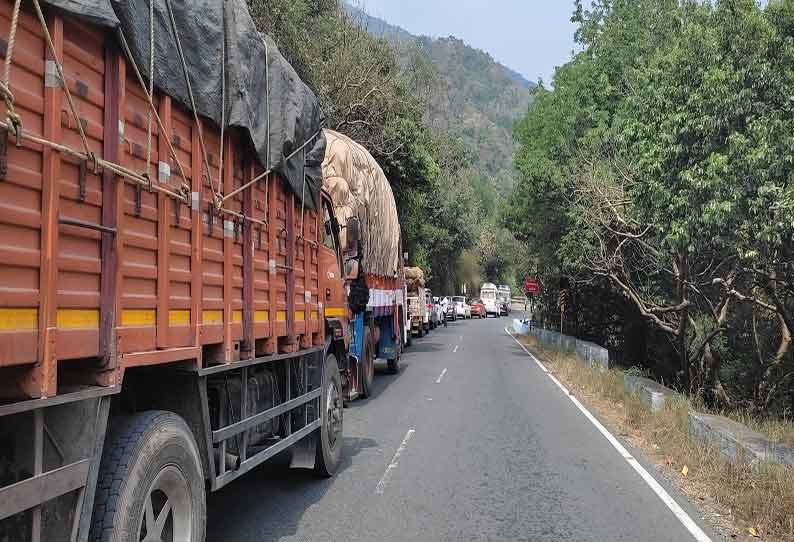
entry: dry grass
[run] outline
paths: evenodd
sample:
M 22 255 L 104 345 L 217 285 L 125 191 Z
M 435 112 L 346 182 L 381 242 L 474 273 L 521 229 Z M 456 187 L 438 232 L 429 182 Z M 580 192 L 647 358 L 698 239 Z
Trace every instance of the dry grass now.
M 767 436 L 772 439 L 776 440 L 789 446 L 794 447 L 794 422 L 790 419 L 779 420 L 777 419 L 766 419 L 760 420 L 748 413 L 742 412 L 730 412 L 723 415 L 734 419 Z
M 524 342 L 549 365 L 550 370 L 578 396 L 586 401 L 613 430 L 656 462 L 661 470 L 692 499 L 711 511 L 712 516 L 721 527 L 731 530 L 735 540 L 752 539 L 751 530 L 765 540 L 794 542 L 794 469 L 771 465 L 756 469 L 726 461 L 717 452 L 691 440 L 688 433 L 688 412 L 692 406 L 686 398 L 669 401 L 664 411 L 654 414 L 636 397 L 624 392 L 622 372 L 616 370 L 604 371 L 588 367 L 572 356 L 543 350 L 530 336 Z M 753 427 L 783 440 L 794 438 L 794 429 L 791 422 L 753 422 Z M 685 465 L 688 471 L 686 476 L 681 473 Z

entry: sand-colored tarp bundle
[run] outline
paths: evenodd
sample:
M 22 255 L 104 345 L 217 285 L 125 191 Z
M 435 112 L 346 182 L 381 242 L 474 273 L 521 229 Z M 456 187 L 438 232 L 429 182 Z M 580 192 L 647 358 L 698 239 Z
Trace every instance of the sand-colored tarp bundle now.
M 400 264 L 400 228 L 397 211 L 392 189 L 381 168 L 365 148 L 345 135 L 326 129 L 324 133 L 326 140 L 325 158 L 322 165 L 323 186 L 333 197 L 335 215 L 340 224 L 345 225 L 349 217 L 358 216 L 361 225 L 360 229 L 363 242 L 363 255 L 362 262 L 365 272 L 386 277 L 398 276 Z M 341 233 L 342 243 L 345 247 L 345 229 Z
M 417 267 L 406 267 L 404 268 L 407 291 L 412 292 L 424 287 L 425 285 L 425 276 L 423 270 Z

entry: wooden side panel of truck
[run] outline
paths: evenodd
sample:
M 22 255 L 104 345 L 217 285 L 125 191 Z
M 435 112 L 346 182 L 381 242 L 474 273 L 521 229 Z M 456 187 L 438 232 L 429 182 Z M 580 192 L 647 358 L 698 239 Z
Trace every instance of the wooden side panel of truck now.
M 278 175 L 272 174 L 239 191 L 263 171 L 246 136 L 234 130 L 221 130 L 158 91 L 151 97 L 164 129 L 160 129 L 143 88 L 112 34 L 45 7 L 46 24 L 55 50 L 51 52 L 36 14 L 24 1 L 16 31 L 6 105 L 0 105 L 0 359 L 0 463 L 14 466 L 0 469 L 0 538 L 27 540 L 86 540 L 91 522 L 91 511 L 108 417 L 153 409 L 176 413 L 188 422 L 201 454 L 200 470 L 215 490 L 288 446 L 302 445 L 325 421 L 325 358 L 332 353 L 343 372 L 345 361 L 346 300 L 340 267 L 338 224 L 303 204 Z M 0 1 L 0 51 L 3 61 L 9 49 L 13 2 Z M 147 177 L 149 184 L 133 182 L 91 159 L 96 156 Z M 70 90 L 78 118 L 73 115 L 63 85 Z M 60 81 L 54 60 L 61 65 L 66 80 Z M 217 205 L 218 194 L 236 194 Z M 314 446 L 302 455 L 314 459 Z M 331 208 L 326 193 L 321 204 Z

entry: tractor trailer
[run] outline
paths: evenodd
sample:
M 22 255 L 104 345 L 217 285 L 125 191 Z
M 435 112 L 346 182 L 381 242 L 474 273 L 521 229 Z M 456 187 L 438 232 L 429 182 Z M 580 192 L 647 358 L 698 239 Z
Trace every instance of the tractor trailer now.
M 3 81 L 0 120 L 0 479 L 0 539 L 28 542 L 147 540 L 204 541 L 207 508 L 205 489 L 216 491 L 278 453 L 291 450 L 292 465 L 330 476 L 341 462 L 343 382 L 359 372 L 362 355 L 359 319 L 351 336 L 342 256 L 359 243 L 355 217 L 340 227 L 331 193 L 322 189 L 321 165 L 327 144 L 317 100 L 267 38 L 255 29 L 244 0 L 209 3 L 190 0 L 171 2 L 112 2 L 105 0 L 1 1 L 0 38 L 10 77 Z M 373 329 L 378 355 L 397 360 L 399 321 L 387 311 L 399 308 L 400 266 L 393 259 L 371 279 L 390 299 L 372 306 L 372 320 L 388 319 Z M 355 346 L 357 365 L 348 366 L 350 343 Z

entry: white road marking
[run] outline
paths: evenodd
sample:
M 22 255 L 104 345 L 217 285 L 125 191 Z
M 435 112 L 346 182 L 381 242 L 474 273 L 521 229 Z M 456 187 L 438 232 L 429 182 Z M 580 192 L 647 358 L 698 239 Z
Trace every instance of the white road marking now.
M 456 353 L 458 350 L 459 345 L 455 345 L 454 350 L 453 348 L 453 353 Z
M 698 542 L 712 542 L 710 538 L 659 483 L 597 419 L 570 392 L 512 333 L 505 327 L 505 331 L 526 353 L 538 366 L 574 404 L 618 452 L 624 459 L 640 476 Z
M 436 384 L 440 384 L 443 378 L 447 372 L 447 368 L 444 368 L 440 375 L 436 380 Z
M 390 481 L 393 470 L 398 466 L 398 460 L 400 456 L 405 450 L 409 441 L 415 432 L 414 428 L 408 430 L 401 444 L 395 453 L 390 463 L 387 467 L 375 490 L 376 494 L 383 494 L 388 483 Z

